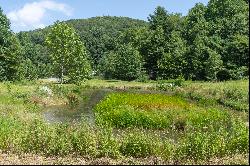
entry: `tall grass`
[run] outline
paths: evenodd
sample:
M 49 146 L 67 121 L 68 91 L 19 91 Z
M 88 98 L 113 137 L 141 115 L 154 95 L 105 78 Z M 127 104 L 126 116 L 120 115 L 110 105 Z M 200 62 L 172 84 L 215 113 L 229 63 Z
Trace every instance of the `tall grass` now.
M 25 153 L 31 153 L 49 156 L 79 155 L 90 158 L 107 157 L 114 158 L 133 157 L 137 158 L 156 157 L 160 157 L 166 160 L 182 161 L 189 160 L 208 160 L 215 157 L 231 156 L 237 154 L 249 154 L 249 129 L 242 120 L 237 119 L 227 112 L 214 108 L 208 108 L 192 104 L 180 97 L 161 94 L 153 94 L 121 93 L 111 94 L 104 99 L 95 109 L 97 126 L 91 126 L 83 122 L 76 124 L 48 124 L 44 122 L 39 114 L 41 108 L 30 100 L 33 94 L 43 99 L 43 94 L 37 94 L 39 84 L 28 87 L 26 85 L 0 84 L 0 149 L 2 152 Z M 238 95 L 223 87 L 223 83 L 219 86 L 224 89 L 217 92 L 209 90 L 210 83 L 203 85 L 209 89 L 203 88 L 200 92 L 185 89 L 189 93 L 197 93 L 206 99 L 217 95 L 225 100 L 240 103 L 245 102 L 246 91 L 240 90 Z M 72 86 L 61 88 L 51 86 L 56 95 L 63 98 L 72 93 L 83 99 L 82 89 L 86 87 Z M 163 135 L 160 133 L 175 131 L 178 138 L 175 139 L 167 135 Z M 213 84 L 210 88 L 215 90 L 219 88 Z M 123 132 L 117 132 L 117 128 Z M 236 83 L 232 83 L 232 88 Z M 73 105 L 75 100 L 71 100 Z M 188 86 L 181 88 L 188 88 Z
M 187 127 L 203 128 L 206 127 L 220 127 L 221 125 L 226 126 L 230 125 L 231 120 L 231 116 L 227 112 L 215 109 L 206 109 L 187 102 L 178 97 L 165 95 L 161 94 L 142 94 L 120 93 L 114 93 L 116 94 L 111 94 L 104 100 L 96 106 L 95 113 L 96 111 L 96 123 L 101 125 L 108 124 L 114 127 L 120 128 L 133 127 L 138 127 L 158 129 L 176 129 L 183 130 Z
M 238 81 L 216 82 L 218 83 L 200 82 L 192 82 L 186 83 L 186 86 L 180 87 L 175 89 L 174 92 L 180 96 L 190 98 L 198 101 L 206 105 L 211 105 L 220 104 L 238 111 L 243 111 L 248 112 L 249 110 L 249 85 L 248 87 L 249 81 L 247 80 L 238 80 Z
M 12 118 L 1 118 L 0 119 L 0 150 L 8 152 L 31 153 L 47 155 L 51 156 L 56 155 L 62 156 L 72 154 L 93 157 L 108 157 L 115 158 L 123 156 L 142 157 L 156 156 L 168 159 L 182 160 L 187 159 L 201 160 L 208 159 L 215 156 L 220 157 L 227 155 L 240 154 L 244 154 L 249 153 L 249 140 L 248 136 L 249 132 L 247 127 L 240 121 L 235 121 L 229 131 L 228 128 L 222 127 L 220 129 L 207 132 L 201 131 L 187 131 L 184 137 L 183 137 L 174 143 L 168 138 L 163 138 L 155 134 L 144 132 L 145 130 L 131 129 L 118 136 L 114 136 L 112 129 L 102 128 L 94 128 L 85 124 L 73 125 L 58 124 L 56 125 L 49 125 L 39 120 L 35 120 L 29 123 L 24 123 Z

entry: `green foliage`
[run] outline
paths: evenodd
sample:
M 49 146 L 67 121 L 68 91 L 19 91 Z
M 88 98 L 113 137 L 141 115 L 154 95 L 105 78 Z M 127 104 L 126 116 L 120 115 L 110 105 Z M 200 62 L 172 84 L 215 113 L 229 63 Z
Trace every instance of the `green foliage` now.
M 105 55 L 100 61 L 100 65 L 98 66 L 99 70 L 102 74 L 104 78 L 109 79 L 110 79 L 114 78 L 114 74 L 116 70 L 115 67 L 116 64 L 114 63 L 118 62 L 116 60 L 116 55 L 112 50 L 111 52 Z
M 28 60 L 24 60 L 22 64 L 21 62 L 21 70 L 20 74 L 23 74 L 19 76 L 23 79 L 32 80 L 33 80 L 38 78 L 39 76 L 38 77 L 38 72 L 36 67 L 32 62 L 30 59 L 26 59 Z
M 155 154 L 155 152 L 157 149 L 157 145 L 155 147 L 155 144 L 157 144 L 157 139 L 153 138 L 146 134 L 142 133 L 138 134 L 137 132 L 134 132 L 129 134 L 124 138 L 124 141 L 120 148 L 121 153 L 126 156 L 130 156 L 138 158 L 141 157 L 147 157 Z M 152 141 L 153 139 L 154 141 L 154 142 Z
M 209 80 L 217 80 L 216 76 L 218 72 L 219 71 L 220 71 L 223 65 L 223 61 L 221 60 L 221 56 L 214 51 L 213 50 L 209 50 L 208 52 L 209 56 L 206 62 L 205 61 L 205 66 L 207 70 L 206 71 L 206 78 Z
M 226 142 L 225 139 L 227 137 L 227 133 L 224 131 L 220 132 L 214 132 L 210 133 L 206 132 L 201 133 L 201 132 L 190 133 L 186 136 L 182 142 L 182 144 L 178 147 L 177 151 L 176 155 L 177 153 L 178 158 L 186 158 L 198 160 L 202 160 L 207 159 L 213 156 L 223 156 L 225 153 Z
M 88 59 L 92 65 L 92 69 L 96 70 L 100 60 L 101 60 L 107 51 L 109 52 L 115 48 L 117 44 L 116 42 L 117 36 L 126 30 L 131 28 L 133 29 L 141 27 L 147 27 L 147 22 L 140 20 L 133 19 L 125 17 L 118 17 L 104 16 L 102 17 L 95 17 L 87 19 L 72 19 L 64 22 L 74 28 L 75 28 L 80 37 L 80 39 L 84 44 L 86 51 L 89 56 Z M 44 57 L 33 61 L 36 65 L 40 63 L 45 65 L 41 66 L 37 66 L 37 68 L 41 69 L 41 73 L 45 69 L 46 73 L 42 73 L 47 77 L 52 76 L 50 68 L 51 67 L 49 54 L 45 45 L 45 41 L 46 37 L 49 33 L 52 27 L 50 26 L 43 29 L 39 29 L 27 32 L 19 32 L 17 35 L 19 39 L 27 42 L 21 42 L 21 44 L 24 48 L 26 50 L 27 43 L 32 43 L 31 47 L 27 49 L 28 55 L 33 48 L 33 53 L 34 57 Z M 39 51 L 35 50 L 37 46 L 41 47 Z M 23 36 L 27 36 L 27 40 L 23 40 Z M 43 76 L 38 77 L 44 77 Z
M 186 51 L 186 47 L 184 42 L 179 32 L 174 31 L 170 36 L 170 40 L 169 40 L 167 48 L 168 48 L 161 59 L 158 61 L 159 75 L 161 77 L 164 79 L 174 79 L 182 75 L 182 73 L 184 73 L 185 68 L 187 64 L 185 58 L 184 58 Z
M 80 66 L 89 66 L 88 60 L 94 70 L 93 75 L 126 80 L 133 80 L 139 78 L 137 74 L 131 78 L 132 73 L 138 73 L 137 69 L 130 72 L 131 66 L 126 65 L 116 68 L 114 64 L 120 55 L 130 52 L 132 54 L 140 54 L 140 62 L 149 78 L 155 80 L 159 77 L 166 79 L 174 79 L 183 74 L 185 79 L 198 80 L 220 80 L 239 79 L 247 77 L 248 73 L 249 35 L 249 8 L 248 3 L 244 0 L 225 0 L 225 2 L 221 2 L 214 0 L 210 0 L 208 4 L 197 3 L 189 12 L 187 16 L 182 16 L 177 13 L 170 13 L 164 8 L 159 6 L 155 9 L 154 13 L 149 15 L 148 22 L 122 17 L 112 17 L 108 16 L 96 17 L 84 20 L 80 19 L 74 20 L 75 19 L 64 22 L 75 28 L 86 48 L 82 50 L 90 56 L 83 58 L 77 59 L 78 56 L 71 56 L 76 61 L 82 64 L 78 66 L 72 63 L 72 65 L 81 68 Z M 33 79 L 58 75 L 62 76 L 62 69 L 53 74 L 51 60 L 44 42 L 46 37 L 52 28 L 51 26 L 44 29 L 27 32 L 21 32 L 17 35 L 21 43 L 24 60 L 21 64 L 22 74 L 18 73 L 22 78 Z M 66 75 L 71 75 L 70 81 L 77 82 L 86 77 L 89 73 L 83 70 L 79 72 L 72 67 L 71 70 L 64 71 Z M 129 46 L 128 52 L 121 51 L 121 48 Z M 129 68 L 129 74 L 121 75 L 124 70 Z M 226 70 L 229 70 L 230 75 L 224 76 Z M 0 69 L 0 73 L 5 71 L 7 67 L 4 69 Z M 4 26 L 9 24 L 5 21 Z M 28 68 L 37 70 L 27 70 Z M 14 70 L 9 72 L 14 72 L 18 69 Z
M 179 87 L 184 86 L 184 82 L 185 80 L 183 76 L 179 76 L 178 78 L 173 81 L 174 86 L 178 86 Z
M 11 81 L 21 79 L 19 78 L 20 66 L 20 62 L 22 62 L 20 55 L 21 55 L 21 50 L 19 41 L 17 39 L 10 29 L 10 25 L 9 21 L 5 15 L 4 15 L 2 10 L 0 7 L 0 81 L 5 81 L 9 80 Z
M 249 19 L 248 6 L 243 0 L 238 1 L 234 0 L 227 0 L 222 2 L 211 0 L 206 7 L 201 3 L 192 8 L 186 18 L 184 29 L 185 39 L 187 40 L 189 47 L 189 52 L 187 56 L 188 65 L 187 69 L 187 73 L 185 77 L 193 79 L 207 79 L 211 80 L 216 79 L 216 73 L 220 71 L 223 67 L 229 70 L 236 70 L 240 66 L 244 66 L 247 59 L 248 49 L 248 26 L 247 24 Z M 222 77 L 221 79 L 229 79 L 233 77 Z M 235 66 L 233 69 L 229 66 Z M 207 70 L 207 72 L 203 71 Z
M 62 23 L 56 22 L 51 31 L 48 35 L 46 41 L 47 44 L 52 54 L 52 59 L 55 69 L 59 74 L 60 72 L 59 78 L 63 81 L 64 74 L 66 74 L 70 79 L 70 81 L 75 83 L 81 81 L 86 78 L 90 76 L 91 67 L 88 61 L 86 51 L 84 46 L 82 42 L 81 42 L 74 29 L 70 27 L 65 23 Z
M 220 110 L 212 109 L 207 109 L 190 104 L 180 98 L 174 96 L 170 96 L 157 94 L 138 94 L 120 93 L 109 95 L 106 99 L 97 105 L 95 109 L 97 121 L 96 120 L 97 124 L 102 125 L 107 124 L 114 127 L 118 128 L 139 127 L 154 129 L 170 129 L 185 130 L 186 127 L 193 127 L 196 129 L 202 129 L 203 127 L 216 128 L 222 126 L 226 126 L 230 125 L 230 116 L 225 112 L 221 112 Z
M 226 147 L 227 153 L 231 154 L 236 153 L 249 153 L 249 134 L 249 130 L 241 120 L 236 120 L 233 125 L 233 129 L 229 136 L 227 144 L 227 149 Z
M 22 47 L 22 56 L 24 60 L 22 64 L 23 74 L 23 79 L 31 80 L 39 78 L 50 77 L 52 76 L 52 66 L 51 57 L 49 56 L 48 49 L 42 45 L 40 44 L 33 43 L 30 36 L 28 32 L 20 32 L 16 35 L 19 40 Z
M 121 45 L 117 50 L 116 52 L 112 52 L 105 57 L 105 58 L 101 64 L 101 70 L 103 71 L 105 79 L 106 78 L 113 78 L 122 80 L 126 80 L 130 81 L 139 78 L 139 77 L 142 73 L 143 64 L 142 62 L 142 58 L 138 51 L 134 49 L 131 45 Z
M 141 73 L 137 79 L 136 81 L 141 82 L 145 82 L 143 83 L 149 82 L 149 77 L 146 73 L 145 71 L 141 71 Z
M 99 129 L 102 130 L 98 132 L 98 157 L 106 157 L 117 158 L 121 156 L 121 153 L 119 149 L 120 148 L 120 144 L 117 138 L 114 136 L 112 128 L 108 128 L 102 127 Z
M 235 112 L 232 114 L 226 110 L 222 110 L 208 107 L 204 108 L 187 102 L 179 97 L 162 94 L 157 94 L 119 93 L 111 94 L 99 104 L 96 109 L 100 109 L 95 120 L 97 125 L 90 126 L 83 121 L 80 123 L 60 124 L 48 124 L 43 121 L 38 107 L 33 111 L 27 106 L 32 104 L 23 102 L 30 95 L 34 94 L 43 96 L 45 94 L 38 94 L 37 86 L 27 84 L 23 85 L 6 82 L 5 84 L 0 84 L 0 150 L 4 153 L 15 153 L 19 154 L 26 153 L 56 157 L 62 157 L 68 155 L 93 159 L 102 157 L 109 158 L 127 159 L 131 157 L 138 158 L 145 160 L 152 157 L 161 159 L 167 162 L 182 163 L 186 163 L 192 161 L 197 164 L 202 161 L 207 161 L 217 158 L 230 157 L 236 155 L 243 155 L 249 153 L 249 129 L 246 122 L 236 117 Z M 227 101 L 231 100 L 248 102 L 247 95 L 248 81 L 236 81 L 212 83 L 205 82 L 201 83 L 197 82 L 176 88 L 175 90 L 179 90 L 185 88 L 186 91 L 192 89 L 202 97 L 206 97 L 211 95 L 215 98 L 219 96 Z M 58 94 L 63 93 L 67 94 L 72 93 L 79 95 L 83 95 L 81 91 L 84 87 L 72 85 L 56 85 L 53 91 L 58 88 Z M 109 119 L 114 120 L 118 120 L 129 127 L 121 129 L 113 128 L 105 124 Z M 121 115 L 120 119 L 109 116 L 106 120 L 98 115 L 99 113 L 103 115 L 108 112 Z M 171 122 L 169 126 L 159 127 L 164 125 L 163 120 Z M 97 120 L 104 120 L 102 125 Z
M 217 131 L 188 133 L 186 136 L 181 142 L 176 151 L 175 157 L 178 158 L 183 158 L 188 159 L 186 158 L 197 160 L 202 160 L 211 158 L 213 156 L 220 156 L 231 155 L 234 153 L 248 153 L 249 151 L 249 146 L 247 145 L 249 140 L 247 134 L 248 136 L 249 132 L 247 128 L 242 121 L 238 121 L 236 120 L 233 125 L 230 131 L 228 132 L 226 128 L 221 128 Z
M 128 157 L 144 158 L 152 156 L 161 157 L 167 160 L 175 159 L 176 160 L 207 160 L 213 157 L 217 157 L 230 156 L 236 154 L 244 154 L 249 153 L 249 130 L 241 120 L 234 120 L 230 128 L 221 126 L 215 130 L 206 131 L 206 130 L 193 131 L 193 130 L 188 131 L 174 143 L 168 138 L 163 138 L 159 135 L 145 132 L 147 130 L 132 130 L 124 131 L 119 137 L 119 142 L 117 137 L 112 134 L 112 130 L 105 128 L 94 128 L 85 124 L 73 125 L 61 124 L 53 125 L 49 125 L 37 119 L 26 123 L 20 121 L 12 117 L 0 117 L 0 121 L 1 125 L 0 130 L 0 149 L 3 151 L 13 152 L 11 151 L 20 152 L 41 154 L 49 156 L 61 156 L 73 154 L 94 158 L 104 156 L 114 158 L 119 157 L 122 155 Z
M 240 35 L 236 34 L 236 35 L 232 37 L 228 43 L 226 45 L 227 56 L 224 57 L 224 61 L 227 63 L 235 64 L 237 67 L 242 66 L 247 66 L 249 61 L 249 55 L 248 57 L 249 49 L 249 37 L 246 35 Z
M 166 36 L 166 37 L 170 35 L 174 30 L 176 31 L 180 29 L 181 21 L 181 15 L 179 14 L 171 14 L 166 11 L 164 7 L 158 6 L 155 10 L 153 15 L 150 14 L 148 20 L 150 25 L 150 29 L 155 30 L 159 27 L 161 26 L 163 29 Z
M 97 137 L 95 134 L 95 130 L 89 126 L 85 124 L 82 124 L 79 129 L 74 129 L 70 137 L 72 145 L 72 147 L 76 153 L 78 153 L 81 155 L 87 155 L 96 156 L 97 154 L 97 146 L 96 148 L 97 142 Z
M 117 46 L 116 39 L 118 35 L 129 28 L 134 29 L 147 26 L 146 22 L 141 20 L 133 19 L 125 17 L 118 17 L 104 16 L 102 17 L 95 17 L 87 19 L 75 19 L 67 21 L 68 24 L 73 26 L 78 31 L 82 41 L 86 44 L 86 48 L 89 53 L 91 58 L 93 62 L 93 66 L 96 67 L 98 64 L 100 59 L 102 59 L 105 54 L 105 52 L 113 50 Z
M 160 26 L 161 27 L 157 27 L 156 30 L 152 31 L 149 32 L 149 35 L 144 45 L 143 44 L 143 49 L 145 53 L 144 55 L 145 63 L 145 67 L 147 70 L 151 79 L 156 79 L 157 77 L 158 70 L 157 63 L 159 59 L 161 59 L 164 53 L 164 49 L 166 48 L 166 41 L 164 35 L 164 31 L 162 27 Z
M 248 87 L 248 80 L 241 80 L 239 81 L 217 82 L 218 83 L 203 82 L 201 83 L 197 82 L 190 84 L 186 83 L 186 86 L 182 86 L 181 88 L 176 88 L 175 90 L 175 94 L 176 94 L 183 97 L 198 101 L 198 102 L 204 104 L 202 105 L 212 106 L 215 104 L 220 104 L 238 111 L 244 111 L 248 112 L 249 108 L 248 95 L 249 90 Z

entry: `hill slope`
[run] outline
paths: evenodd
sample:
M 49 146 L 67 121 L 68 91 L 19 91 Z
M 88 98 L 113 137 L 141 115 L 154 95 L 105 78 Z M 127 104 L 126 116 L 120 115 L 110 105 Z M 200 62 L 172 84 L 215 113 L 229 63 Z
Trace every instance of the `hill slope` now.
M 101 17 L 94 17 L 87 19 L 72 19 L 65 22 L 75 28 L 78 34 L 80 35 L 81 39 L 85 44 L 88 52 L 94 63 L 97 63 L 100 58 L 104 55 L 105 51 L 110 50 L 114 47 L 115 40 L 119 35 L 122 32 L 128 29 L 148 26 L 148 23 L 145 21 L 126 17 L 106 16 Z M 52 26 L 48 26 L 48 27 L 31 31 L 18 33 L 17 36 L 21 39 L 23 35 L 27 36 L 31 43 L 40 45 L 44 46 L 44 42 L 47 34 Z

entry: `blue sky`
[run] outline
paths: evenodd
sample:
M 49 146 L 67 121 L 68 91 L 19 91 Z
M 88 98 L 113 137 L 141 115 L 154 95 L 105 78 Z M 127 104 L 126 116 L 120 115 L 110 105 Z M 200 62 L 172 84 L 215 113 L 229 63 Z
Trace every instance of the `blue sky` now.
M 4 12 L 11 21 L 11 29 L 15 32 L 27 30 L 32 30 L 38 28 L 42 28 L 51 24 L 57 20 L 64 20 L 80 18 L 89 18 L 91 17 L 107 15 L 112 16 L 124 16 L 143 20 L 147 20 L 148 14 L 152 14 L 157 6 L 163 6 L 168 12 L 181 13 L 185 16 L 190 8 L 191 9 L 196 3 L 200 2 L 206 5 L 208 2 L 208 0 L 0 0 L 0 5 Z

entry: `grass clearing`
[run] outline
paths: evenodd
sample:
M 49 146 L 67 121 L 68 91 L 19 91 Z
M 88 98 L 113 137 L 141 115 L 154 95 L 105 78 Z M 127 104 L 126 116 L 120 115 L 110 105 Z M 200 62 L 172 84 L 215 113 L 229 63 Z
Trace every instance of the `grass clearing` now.
M 180 95 L 184 97 L 187 97 L 198 101 L 204 104 L 210 105 L 213 104 L 220 104 L 238 111 L 248 112 L 249 110 L 249 80 L 239 80 L 237 81 L 231 81 L 214 83 L 202 82 L 188 82 L 185 84 L 187 85 L 180 88 L 177 88 L 175 92 Z

